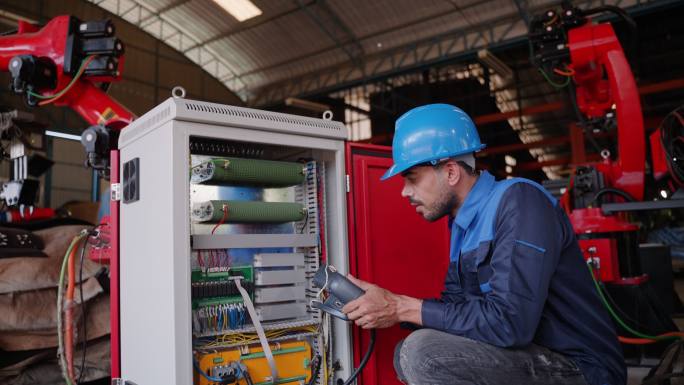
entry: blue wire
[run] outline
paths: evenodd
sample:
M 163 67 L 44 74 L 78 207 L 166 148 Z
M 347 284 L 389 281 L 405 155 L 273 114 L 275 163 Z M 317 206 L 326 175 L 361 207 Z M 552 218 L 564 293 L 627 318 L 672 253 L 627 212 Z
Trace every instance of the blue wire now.
M 212 382 L 218 382 L 220 383 L 224 381 L 222 378 L 210 376 L 206 373 L 199 367 L 199 363 L 195 360 L 193 360 L 193 364 L 194 368 L 198 373 L 209 381 Z
M 244 327 L 246 319 L 246 310 L 243 306 L 241 309 L 241 311 L 240 328 Z
M 222 313 L 217 307 L 218 316 L 217 323 L 217 330 L 221 330 L 222 318 L 223 318 Z

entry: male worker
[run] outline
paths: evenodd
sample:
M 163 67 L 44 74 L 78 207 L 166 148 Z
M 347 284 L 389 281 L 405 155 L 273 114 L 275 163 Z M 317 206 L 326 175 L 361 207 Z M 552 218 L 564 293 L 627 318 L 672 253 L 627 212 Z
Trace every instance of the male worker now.
M 434 104 L 415 108 L 398 119 L 393 143 L 393 165 L 381 179 L 386 179 L 400 174 L 405 178 L 402 193 L 426 220 L 433 221 L 449 215 L 451 231 L 450 262 L 443 293 L 439 300 L 423 300 L 392 293 L 377 286 L 352 278 L 367 293 L 344 306 L 343 311 L 362 328 L 385 328 L 400 322 L 409 322 L 423 327 L 411 334 L 395 348 L 395 368 L 401 381 L 410 384 L 530 384 L 625 385 L 626 369 L 614 328 L 598 297 L 569 220 L 554 198 L 539 185 L 526 179 L 495 180 L 488 172 L 475 173 L 473 153 L 483 148 L 472 120 L 461 109 L 445 104 Z

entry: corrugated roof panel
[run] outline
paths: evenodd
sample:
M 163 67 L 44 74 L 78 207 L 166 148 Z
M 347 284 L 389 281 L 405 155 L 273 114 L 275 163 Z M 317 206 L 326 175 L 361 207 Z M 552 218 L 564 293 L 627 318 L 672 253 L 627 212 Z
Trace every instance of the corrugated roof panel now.
M 258 18 L 266 17 L 267 18 L 274 15 L 293 10 L 299 8 L 295 1 L 290 1 L 280 0 L 276 1 L 272 0 L 250 0 L 262 11 L 262 15 L 258 16 Z
M 179 26 L 187 33 L 192 36 L 199 42 L 205 41 L 227 29 L 240 23 L 224 10 L 214 3 L 209 1 L 191 1 L 173 8 L 162 14 L 162 17 L 174 23 Z
M 231 41 L 227 39 L 222 39 L 207 45 L 207 47 L 226 58 L 226 62 L 230 63 L 230 68 L 234 70 L 237 73 L 243 73 L 253 68 L 256 64 L 254 59 L 244 52 L 240 52 L 236 45 Z
M 341 49 L 337 49 L 332 51 L 312 56 L 309 60 L 305 60 L 295 63 L 291 63 L 261 72 L 266 75 L 270 82 L 275 82 L 302 75 L 318 71 L 323 68 L 349 62 L 348 56 Z
M 447 1 L 441 0 L 423 0 L 419 1 L 411 0 L 376 1 L 356 0 L 350 1 L 339 0 L 328 2 L 329 6 L 338 16 L 354 33 L 357 38 L 362 38 L 390 28 L 397 28 L 411 21 L 440 15 L 450 10 L 452 6 Z
M 368 38 L 361 40 L 366 54 L 373 54 L 419 41 L 445 34 L 456 34 L 460 31 L 476 29 L 482 23 L 489 25 L 504 17 L 516 17 L 514 6 L 502 4 L 492 9 L 492 4 L 481 2 L 469 8 L 464 8 L 446 13 L 440 16 L 414 24 L 409 23 L 407 27 L 395 29 L 385 33 L 377 33 Z M 484 35 L 480 43 L 486 43 L 489 39 L 488 35 Z M 475 14 L 479 15 L 477 25 L 472 20 Z
M 168 8 L 174 4 L 179 2 L 176 0 L 138 0 L 137 2 L 148 8 L 153 11 L 158 12 Z
M 474 6 L 460 8 L 459 14 L 466 20 L 471 27 L 474 27 L 506 15 L 511 15 L 519 19 L 519 12 L 513 1 L 488 1 L 486 2 L 481 2 Z
M 334 42 L 306 15 L 300 11 L 244 31 L 239 32 L 224 39 L 231 41 L 235 49 L 249 56 L 255 60 L 255 67 L 264 67 L 285 62 L 294 58 L 312 53 L 324 48 L 333 46 Z

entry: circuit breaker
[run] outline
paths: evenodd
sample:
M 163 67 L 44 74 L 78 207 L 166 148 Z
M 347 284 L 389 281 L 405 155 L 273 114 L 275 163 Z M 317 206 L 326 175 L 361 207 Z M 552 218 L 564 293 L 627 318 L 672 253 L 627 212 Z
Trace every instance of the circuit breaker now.
M 320 293 L 312 284 L 313 273 L 324 263 L 331 263 L 344 273 L 347 267 L 344 141 L 348 135 L 343 123 L 171 97 L 135 121 L 122 132 L 119 141 L 122 181 L 126 194 L 120 205 L 120 329 L 121 379 L 138 385 L 159 384 L 331 384 L 350 375 L 351 356 L 349 326 L 310 307 L 310 302 Z

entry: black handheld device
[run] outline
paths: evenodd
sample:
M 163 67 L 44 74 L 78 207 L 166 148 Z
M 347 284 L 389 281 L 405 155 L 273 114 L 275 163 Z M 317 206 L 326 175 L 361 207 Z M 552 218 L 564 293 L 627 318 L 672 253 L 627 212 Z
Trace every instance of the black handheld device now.
M 340 273 L 331 265 L 321 266 L 314 276 L 313 281 L 314 285 L 319 288 L 325 289 L 330 294 L 324 302 L 312 301 L 312 307 L 317 308 L 345 321 L 350 321 L 341 310 L 347 303 L 363 295 L 365 292 Z
M 320 289 L 328 291 L 328 297 L 324 302 L 316 301 L 312 301 L 311 306 L 321 310 L 345 321 L 350 321 L 348 317 L 342 312 L 342 308 L 349 302 L 363 295 L 366 292 L 351 282 L 348 278 L 341 274 L 331 265 L 326 265 L 319 268 L 314 276 L 313 281 L 314 285 Z M 348 379 L 342 385 L 349 385 L 355 382 L 356 379 L 367 363 L 373 350 L 375 343 L 375 329 L 370 329 L 370 342 L 366 352 L 359 365 L 352 373 Z

